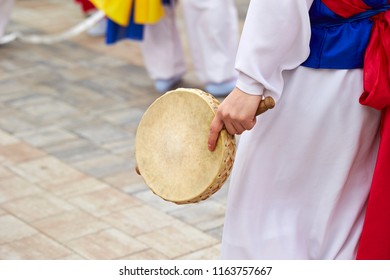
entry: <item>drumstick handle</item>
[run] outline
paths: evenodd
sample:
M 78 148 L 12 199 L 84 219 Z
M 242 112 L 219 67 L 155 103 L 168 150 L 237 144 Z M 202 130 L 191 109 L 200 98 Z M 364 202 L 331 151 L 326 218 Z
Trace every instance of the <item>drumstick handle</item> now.
M 274 99 L 270 96 L 268 96 L 264 98 L 260 101 L 258 108 L 256 112 L 256 116 L 257 116 L 265 112 L 269 109 L 270 109 L 274 108 L 275 104 L 275 103 Z

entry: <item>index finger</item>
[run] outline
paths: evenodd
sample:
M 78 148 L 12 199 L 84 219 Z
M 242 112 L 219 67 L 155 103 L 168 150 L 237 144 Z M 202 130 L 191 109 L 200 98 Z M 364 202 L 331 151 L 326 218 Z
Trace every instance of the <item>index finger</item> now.
M 214 151 L 215 149 L 219 134 L 219 133 L 222 129 L 224 125 L 221 119 L 217 113 L 212 122 L 210 127 L 210 131 L 208 139 L 208 148 L 210 151 Z

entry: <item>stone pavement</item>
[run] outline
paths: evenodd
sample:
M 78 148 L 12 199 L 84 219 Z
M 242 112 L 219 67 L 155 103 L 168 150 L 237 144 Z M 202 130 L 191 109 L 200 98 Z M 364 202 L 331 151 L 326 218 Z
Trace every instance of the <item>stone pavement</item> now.
M 103 38 L 95 38 L 82 34 L 67 41 L 50 45 L 24 44 L 18 41 L 0 47 L 0 259 L 218 259 L 228 183 L 217 193 L 206 201 L 197 204 L 179 205 L 164 201 L 153 194 L 134 171 L 134 138 L 137 125 L 144 111 L 158 96 L 144 69 L 137 44 L 128 40 L 112 46 L 105 45 Z M 83 20 L 81 10 L 70 0 L 17 0 L 7 31 L 19 31 L 30 34 L 55 34 L 67 29 Z M 201 87 L 191 69 L 180 87 Z M 248 0 L 237 0 L 241 20 L 245 16 Z

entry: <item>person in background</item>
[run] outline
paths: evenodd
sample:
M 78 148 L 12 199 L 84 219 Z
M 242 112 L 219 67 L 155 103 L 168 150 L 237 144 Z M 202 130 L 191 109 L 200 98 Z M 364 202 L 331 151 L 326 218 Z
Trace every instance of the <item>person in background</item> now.
M 200 82 L 204 85 L 204 90 L 216 96 L 226 96 L 234 87 L 236 82 L 237 74 L 234 68 L 234 62 L 237 49 L 239 32 L 238 27 L 238 17 L 234 0 L 185 0 L 179 2 L 183 10 L 184 22 L 194 69 Z M 145 26 L 144 38 L 140 44 L 145 64 L 148 72 L 155 84 L 155 88 L 161 93 L 173 88 L 182 78 L 186 71 L 185 57 L 175 16 L 175 2 L 165 6 L 165 17 L 156 24 Z
M 105 12 L 109 20 L 106 37 L 107 44 L 112 44 L 122 39 L 131 39 L 140 41 L 140 46 L 147 71 L 153 81 L 157 91 L 163 93 L 173 88 L 181 81 L 187 70 L 184 52 L 176 19 L 176 11 L 177 1 L 171 0 L 161 0 L 161 2 L 141 0 L 129 1 L 119 1 L 114 5 L 113 1 L 97 0 L 91 0 L 97 7 Z M 206 91 L 217 96 L 225 96 L 234 88 L 237 76 L 234 66 L 234 61 L 237 49 L 239 32 L 238 27 L 238 17 L 234 0 L 184 0 L 179 2 L 183 10 L 184 22 L 194 69 L 201 83 Z
M 87 30 L 87 34 L 94 37 L 104 36 L 106 33 L 107 23 L 107 19 L 103 18 L 105 19 L 100 20 L 96 25 Z M 73 0 L 78 4 L 79 4 L 85 16 L 89 16 L 97 11 L 97 10 L 94 4 L 88 0 Z
M 0 39 L 4 34 L 5 30 L 10 18 L 14 3 L 14 0 L 0 0 Z
M 214 151 L 219 132 L 224 126 L 231 134 L 241 134 L 231 178 L 221 247 L 222 259 L 390 259 L 390 83 L 390 49 L 390 5 L 388 0 L 252 0 L 249 5 L 235 64 L 239 74 L 236 88 L 222 102 L 210 127 L 209 150 Z M 276 107 L 255 118 L 255 113 L 261 99 L 269 96 L 275 100 Z

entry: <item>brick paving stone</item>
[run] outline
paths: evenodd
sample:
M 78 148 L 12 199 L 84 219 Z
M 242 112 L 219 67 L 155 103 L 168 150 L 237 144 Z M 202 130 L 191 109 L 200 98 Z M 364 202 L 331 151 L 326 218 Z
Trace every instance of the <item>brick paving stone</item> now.
M 1 130 L 0 131 L 0 145 L 5 146 L 3 145 L 8 145 L 16 143 L 20 142 L 18 141 L 20 140 L 14 137 L 10 134 Z
M 77 239 L 72 240 L 66 245 L 82 256 L 88 259 L 98 259 L 102 260 L 117 259 L 121 257 L 135 253 L 146 249 L 148 247 L 146 245 L 131 237 L 115 229 L 108 229 L 99 232 L 87 235 Z
M 0 216 L 6 215 L 8 213 L 0 207 Z
M 11 175 L 4 177 L 0 176 L 0 206 L 4 206 L 2 204 L 6 202 L 14 200 L 14 199 L 32 195 L 43 192 L 43 190 L 31 183 L 23 179 L 13 175 L 12 173 L 7 173 Z
M 78 169 L 85 173 L 98 178 L 102 178 L 120 173 L 127 171 L 134 170 L 135 164 L 128 160 L 122 158 L 112 154 L 106 153 L 101 155 L 100 155 L 84 160 L 82 160 L 72 163 L 73 166 Z
M 13 93 L 11 94 L 12 98 L 13 99 L 6 100 L 4 103 L 9 106 L 13 108 L 20 109 L 24 109 L 27 107 L 31 107 L 36 106 L 43 103 L 47 103 L 53 101 L 55 101 L 49 97 L 43 95 L 35 92 L 31 92 L 30 90 L 24 90 L 22 91 L 17 92 L 17 94 Z
M 123 140 L 115 142 L 104 144 L 101 146 L 105 149 L 116 155 L 120 155 L 129 160 L 135 160 L 134 157 L 134 138 L 131 138 L 127 140 Z
M 44 127 L 32 130 L 28 130 L 23 132 L 14 133 L 17 137 L 22 139 L 32 145 L 39 148 L 43 148 L 47 146 L 51 146 L 60 143 L 62 143 L 76 139 L 77 139 L 77 135 L 62 129 L 54 126 Z
M 107 46 L 101 38 L 92 38 L 88 36 L 80 36 L 72 40 L 80 44 L 89 49 L 105 55 L 96 57 L 95 62 L 97 66 L 102 65 L 106 65 L 115 66 L 127 64 L 143 66 L 143 60 L 141 56 L 140 50 L 137 43 L 129 40 L 122 40 L 116 44 Z M 93 68 L 96 65 L 92 65 Z M 102 69 L 99 66 L 98 69 Z
M 0 104 L 5 108 L 7 108 L 8 107 L 9 102 L 11 102 L 16 99 L 20 98 L 24 98 L 27 96 L 31 95 L 31 91 L 26 90 L 25 87 L 14 90 L 7 89 L 8 85 L 4 85 L 5 83 L 0 82 L 0 88 L 2 91 L 0 95 Z M 7 106 L 7 107 L 5 107 L 3 106 Z
M 81 175 L 81 176 L 73 180 L 61 183 L 43 182 L 40 183 L 40 187 L 48 192 L 53 194 L 66 200 L 68 200 L 71 198 L 86 194 L 87 193 L 97 191 L 103 189 L 107 189 L 109 186 L 103 182 L 92 177 L 89 177 L 85 175 Z
M 138 206 L 129 208 L 121 211 L 111 213 L 111 214 L 102 217 L 102 220 L 123 231 L 131 235 L 131 236 L 135 236 L 151 232 L 170 225 L 174 223 L 177 220 L 171 216 L 146 205 L 138 205 Z M 136 218 L 141 217 L 143 218 Z
M 210 230 L 205 231 L 208 235 L 212 236 L 217 239 L 220 240 L 222 239 L 223 230 L 223 226 L 221 224 L 221 226 L 214 228 Z
M 85 260 L 85 258 L 75 253 L 74 253 L 67 255 L 63 257 L 54 259 L 55 260 Z
M 153 207 L 161 211 L 166 212 L 167 212 L 179 209 L 186 207 L 182 205 L 178 205 L 172 202 L 166 201 L 162 199 L 158 196 L 151 192 L 151 191 L 148 187 L 144 187 L 146 188 L 142 191 L 134 193 L 134 197 L 135 197 L 140 200 L 147 204 L 153 205 Z
M 89 70 L 96 71 L 104 73 L 105 69 L 110 69 L 114 67 L 119 67 L 124 65 L 128 65 L 128 63 L 122 59 L 119 59 L 110 55 L 110 56 L 101 55 L 101 52 L 94 52 L 89 48 L 83 48 L 84 52 L 88 52 L 90 56 L 89 57 L 84 55 L 81 58 L 81 60 L 77 61 L 77 65 L 88 67 Z M 104 40 L 100 39 L 94 39 L 89 37 L 88 39 L 96 45 L 96 43 L 107 51 L 111 47 L 104 44 Z M 76 39 L 77 43 L 80 42 Z
M 74 132 L 83 137 L 98 145 L 129 139 L 129 134 L 125 131 L 121 129 L 112 126 L 104 123 L 97 126 L 93 125 L 85 126 L 78 128 L 74 129 Z
M 3 209 L 24 221 L 28 222 L 32 222 L 38 220 L 48 217 L 60 214 L 75 209 L 74 206 L 50 194 L 44 193 L 39 193 L 32 195 L 23 197 L 6 202 L 1 205 Z
M 102 117 L 104 119 L 115 125 L 124 126 L 124 127 L 138 125 L 145 111 L 145 110 L 137 108 L 130 108 L 126 107 L 126 108 L 116 110 L 108 112 Z
M 40 119 L 46 119 L 50 121 L 50 123 L 55 123 L 59 119 L 67 117 L 72 114 L 79 113 L 76 109 L 62 101 L 56 100 L 51 97 L 42 96 L 40 102 L 36 102 L 35 104 L 20 104 L 20 110 L 30 115 Z
M 34 159 L 41 157 L 46 156 L 46 153 L 24 142 L 18 142 L 14 144 L 4 145 L 0 145 L 0 158 L 4 158 L 7 162 L 11 163 L 18 163 Z
M 213 232 L 214 233 L 211 234 L 215 236 L 214 232 L 219 232 L 218 233 L 217 235 L 220 236 L 220 230 L 222 229 L 224 222 L 224 215 L 220 215 L 218 216 L 213 218 L 207 219 L 204 220 L 195 224 L 196 227 L 201 230 L 209 233 Z
M 207 200 L 206 201 L 202 201 L 198 203 L 186 205 L 176 210 L 170 211 L 169 214 L 177 218 L 186 223 L 197 227 L 202 230 L 210 229 L 204 226 L 209 221 L 217 220 L 224 216 L 225 209 L 224 205 L 214 202 L 216 201 Z
M 128 195 L 114 188 L 108 187 L 82 194 L 75 197 L 69 199 L 69 202 L 92 215 L 97 217 L 101 217 L 109 214 L 115 212 L 119 211 L 139 205 L 139 201 Z
M 219 245 L 215 245 L 215 246 L 210 247 L 182 256 L 176 259 L 185 260 L 218 260 L 220 256 L 220 247 Z
M 96 218 L 91 215 L 84 212 L 76 209 L 76 210 L 69 211 L 61 214 L 49 217 L 36 221 L 30 224 L 36 229 L 63 244 L 71 240 L 76 239 L 91 234 L 99 232 L 110 227 L 108 224 L 103 222 Z
M 0 236 L 0 245 L 6 244 L 12 242 L 19 240 L 19 239 L 34 235 L 37 233 L 37 230 L 25 223 L 21 221 L 15 217 L 11 215 L 3 215 L 1 216 L 0 217 L 0 229 L 1 227 Z
M 162 253 L 172 259 L 209 247 L 218 243 L 218 240 L 184 223 L 179 222 L 169 226 L 165 227 L 156 231 L 138 236 L 137 239 L 150 245 L 154 249 Z
M 29 259 L 42 260 L 61 259 L 73 253 L 68 248 L 41 234 L 38 234 L 23 238 L 11 243 L 0 245 L 0 259 L 20 260 Z
M 60 69 L 58 71 L 61 76 L 61 77 L 70 82 L 80 81 L 81 80 L 90 78 L 96 75 L 98 75 L 86 67 L 84 66 L 77 66 L 72 65 L 71 67 Z
M 43 147 L 44 150 L 53 156 L 65 162 L 70 163 L 79 161 L 84 160 L 98 156 L 103 155 L 107 153 L 107 151 L 92 143 L 88 140 L 80 138 L 73 139 L 46 147 Z
M 80 177 L 82 173 L 71 167 L 65 164 L 61 161 L 52 157 L 48 156 L 46 157 L 40 158 L 24 162 L 10 167 L 14 173 L 19 175 L 29 181 L 35 183 L 43 183 L 47 182 L 56 183 L 68 182 Z
M 146 190 L 146 191 L 150 192 L 150 189 L 146 186 L 144 182 L 139 182 L 141 183 L 133 183 L 123 187 L 121 187 L 121 190 L 129 194 L 134 196 L 135 197 L 138 195 L 136 194 L 142 192 Z M 150 204 L 154 207 L 156 206 L 154 204 Z
M 106 182 L 112 186 L 121 189 L 127 193 L 132 194 L 137 192 L 146 190 L 147 189 L 141 176 L 138 175 L 135 171 L 136 170 L 131 170 L 127 171 L 115 174 L 115 175 L 102 178 L 103 181 Z
M 79 83 L 65 84 L 67 83 L 59 85 L 49 85 L 57 88 L 57 90 L 61 92 L 62 96 L 60 97 L 62 98 L 75 107 L 85 110 L 85 113 L 89 114 L 90 113 L 89 109 L 96 103 L 103 101 L 105 101 L 108 107 L 110 103 L 108 98 L 93 90 L 86 87 Z M 117 103 L 113 103 L 114 105 Z
M 26 70 L 25 71 L 22 76 L 18 74 L 18 82 L 31 85 L 37 83 L 47 80 L 60 81 L 60 76 L 54 71 L 52 71 L 50 67 L 43 65 L 38 64 L 31 67 Z
M 5 166 L 0 166 L 0 178 L 1 180 L 7 178 L 12 177 L 14 174 Z
M 12 110 L 7 110 L 8 112 L 4 111 L 0 112 L 0 129 L 2 129 L 7 132 L 12 133 L 14 133 L 29 130 L 38 128 L 40 126 L 37 124 L 35 124 L 30 120 L 28 118 L 17 112 L 12 112 Z
M 128 260 L 167 260 L 168 258 L 167 256 L 155 250 L 151 249 L 148 249 L 146 250 L 134 253 L 130 255 L 119 258 L 117 259 Z

